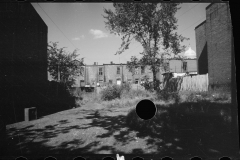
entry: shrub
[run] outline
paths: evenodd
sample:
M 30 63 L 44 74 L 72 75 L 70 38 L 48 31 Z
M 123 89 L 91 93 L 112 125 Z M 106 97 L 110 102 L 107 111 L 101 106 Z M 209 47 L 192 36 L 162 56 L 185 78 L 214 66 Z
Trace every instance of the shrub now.
M 125 91 L 129 92 L 132 88 L 130 83 L 125 83 L 120 86 L 121 92 L 124 91 Z
M 157 100 L 162 100 L 166 101 L 173 100 L 177 103 L 181 102 L 180 101 L 180 97 L 178 92 L 170 92 L 165 89 L 161 90 L 158 90 L 157 93 Z
M 141 86 L 143 86 L 145 90 L 149 91 L 153 91 L 153 82 L 145 81 L 147 82 L 142 83 Z
M 69 90 L 72 96 L 77 97 L 82 97 L 83 93 L 83 91 L 81 91 L 81 88 L 77 87 L 73 88 L 69 88 L 71 89 Z
M 117 98 L 120 98 L 122 90 L 122 88 L 120 86 L 116 85 L 111 85 L 113 86 L 108 86 L 108 87 L 102 90 L 100 94 L 101 94 L 101 99 L 105 101 L 109 101 Z

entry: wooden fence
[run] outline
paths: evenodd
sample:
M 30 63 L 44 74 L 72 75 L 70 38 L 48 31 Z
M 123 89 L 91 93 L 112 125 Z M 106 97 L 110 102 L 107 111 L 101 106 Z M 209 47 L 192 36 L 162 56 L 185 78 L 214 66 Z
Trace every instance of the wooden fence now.
M 198 75 L 194 76 L 190 77 L 192 76 L 183 77 L 180 89 L 182 91 L 208 91 L 209 80 L 208 79 L 208 74 L 204 74 L 206 75 Z
M 208 91 L 208 83 L 209 85 L 208 78 L 208 74 L 204 74 L 206 75 L 200 75 L 192 76 L 180 77 L 167 79 L 163 84 L 163 86 L 166 90 L 167 91 L 171 92 L 182 91 Z

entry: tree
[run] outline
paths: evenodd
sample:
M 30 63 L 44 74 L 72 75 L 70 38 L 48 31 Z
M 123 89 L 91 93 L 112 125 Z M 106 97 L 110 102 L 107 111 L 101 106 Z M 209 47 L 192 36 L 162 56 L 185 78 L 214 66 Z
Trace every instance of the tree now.
M 122 42 L 120 47 L 116 54 L 120 54 L 129 48 L 130 43 L 134 40 L 138 42 L 143 46 L 144 50 L 140 54 L 143 56 L 139 59 L 133 55 L 130 61 L 127 66 L 131 72 L 134 66 L 149 66 L 153 73 L 154 90 L 156 90 L 158 85 L 156 75 L 160 68 L 164 62 L 164 56 L 173 53 L 175 56 L 185 50 L 186 46 L 179 44 L 188 39 L 174 32 L 177 28 L 177 20 L 175 17 L 177 10 L 181 8 L 177 6 L 180 4 L 178 3 L 114 3 L 113 5 L 115 9 L 115 12 L 110 9 L 104 9 L 105 14 L 107 14 L 102 16 L 107 20 L 105 23 L 107 29 L 113 34 L 117 34 L 122 37 Z
M 53 78 L 54 80 L 59 81 L 63 83 L 68 87 L 71 87 L 75 82 L 75 77 L 83 74 L 83 69 L 84 68 L 80 67 L 84 65 L 84 58 L 78 59 L 79 60 L 75 59 L 80 55 L 76 53 L 79 50 L 75 49 L 72 53 L 66 52 L 64 49 L 67 47 L 58 48 L 57 42 L 50 42 L 48 45 L 48 70 Z

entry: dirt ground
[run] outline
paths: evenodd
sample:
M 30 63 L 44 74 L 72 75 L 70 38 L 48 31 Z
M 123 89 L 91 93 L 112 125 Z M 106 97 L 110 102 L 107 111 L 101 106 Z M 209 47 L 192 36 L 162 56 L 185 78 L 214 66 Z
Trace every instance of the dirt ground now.
M 8 152 L 12 155 L 18 155 L 65 154 L 122 154 L 143 154 L 186 155 L 204 155 L 208 157 L 209 155 L 218 156 L 221 154 L 221 148 L 223 151 L 228 142 L 228 139 L 224 140 L 223 146 L 214 147 L 207 147 L 200 142 L 196 145 L 190 141 L 183 142 L 186 137 L 180 137 L 177 135 L 166 135 L 152 136 L 133 130 L 126 126 L 125 119 L 130 108 L 126 107 L 118 108 L 120 107 L 114 107 L 108 108 L 99 104 L 89 103 L 81 107 L 60 112 L 35 120 L 28 122 L 21 122 L 13 124 L 7 126 L 8 146 L 7 145 Z M 214 142 L 210 142 L 209 143 L 214 144 Z

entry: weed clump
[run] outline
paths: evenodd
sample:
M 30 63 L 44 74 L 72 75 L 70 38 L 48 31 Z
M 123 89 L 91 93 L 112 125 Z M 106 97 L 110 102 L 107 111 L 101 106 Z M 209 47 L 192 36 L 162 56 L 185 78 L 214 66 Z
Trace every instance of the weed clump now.
M 109 101 L 117 98 L 120 98 L 122 90 L 122 88 L 120 86 L 116 85 L 111 85 L 113 86 L 109 86 L 101 91 L 101 99 L 105 101 Z

